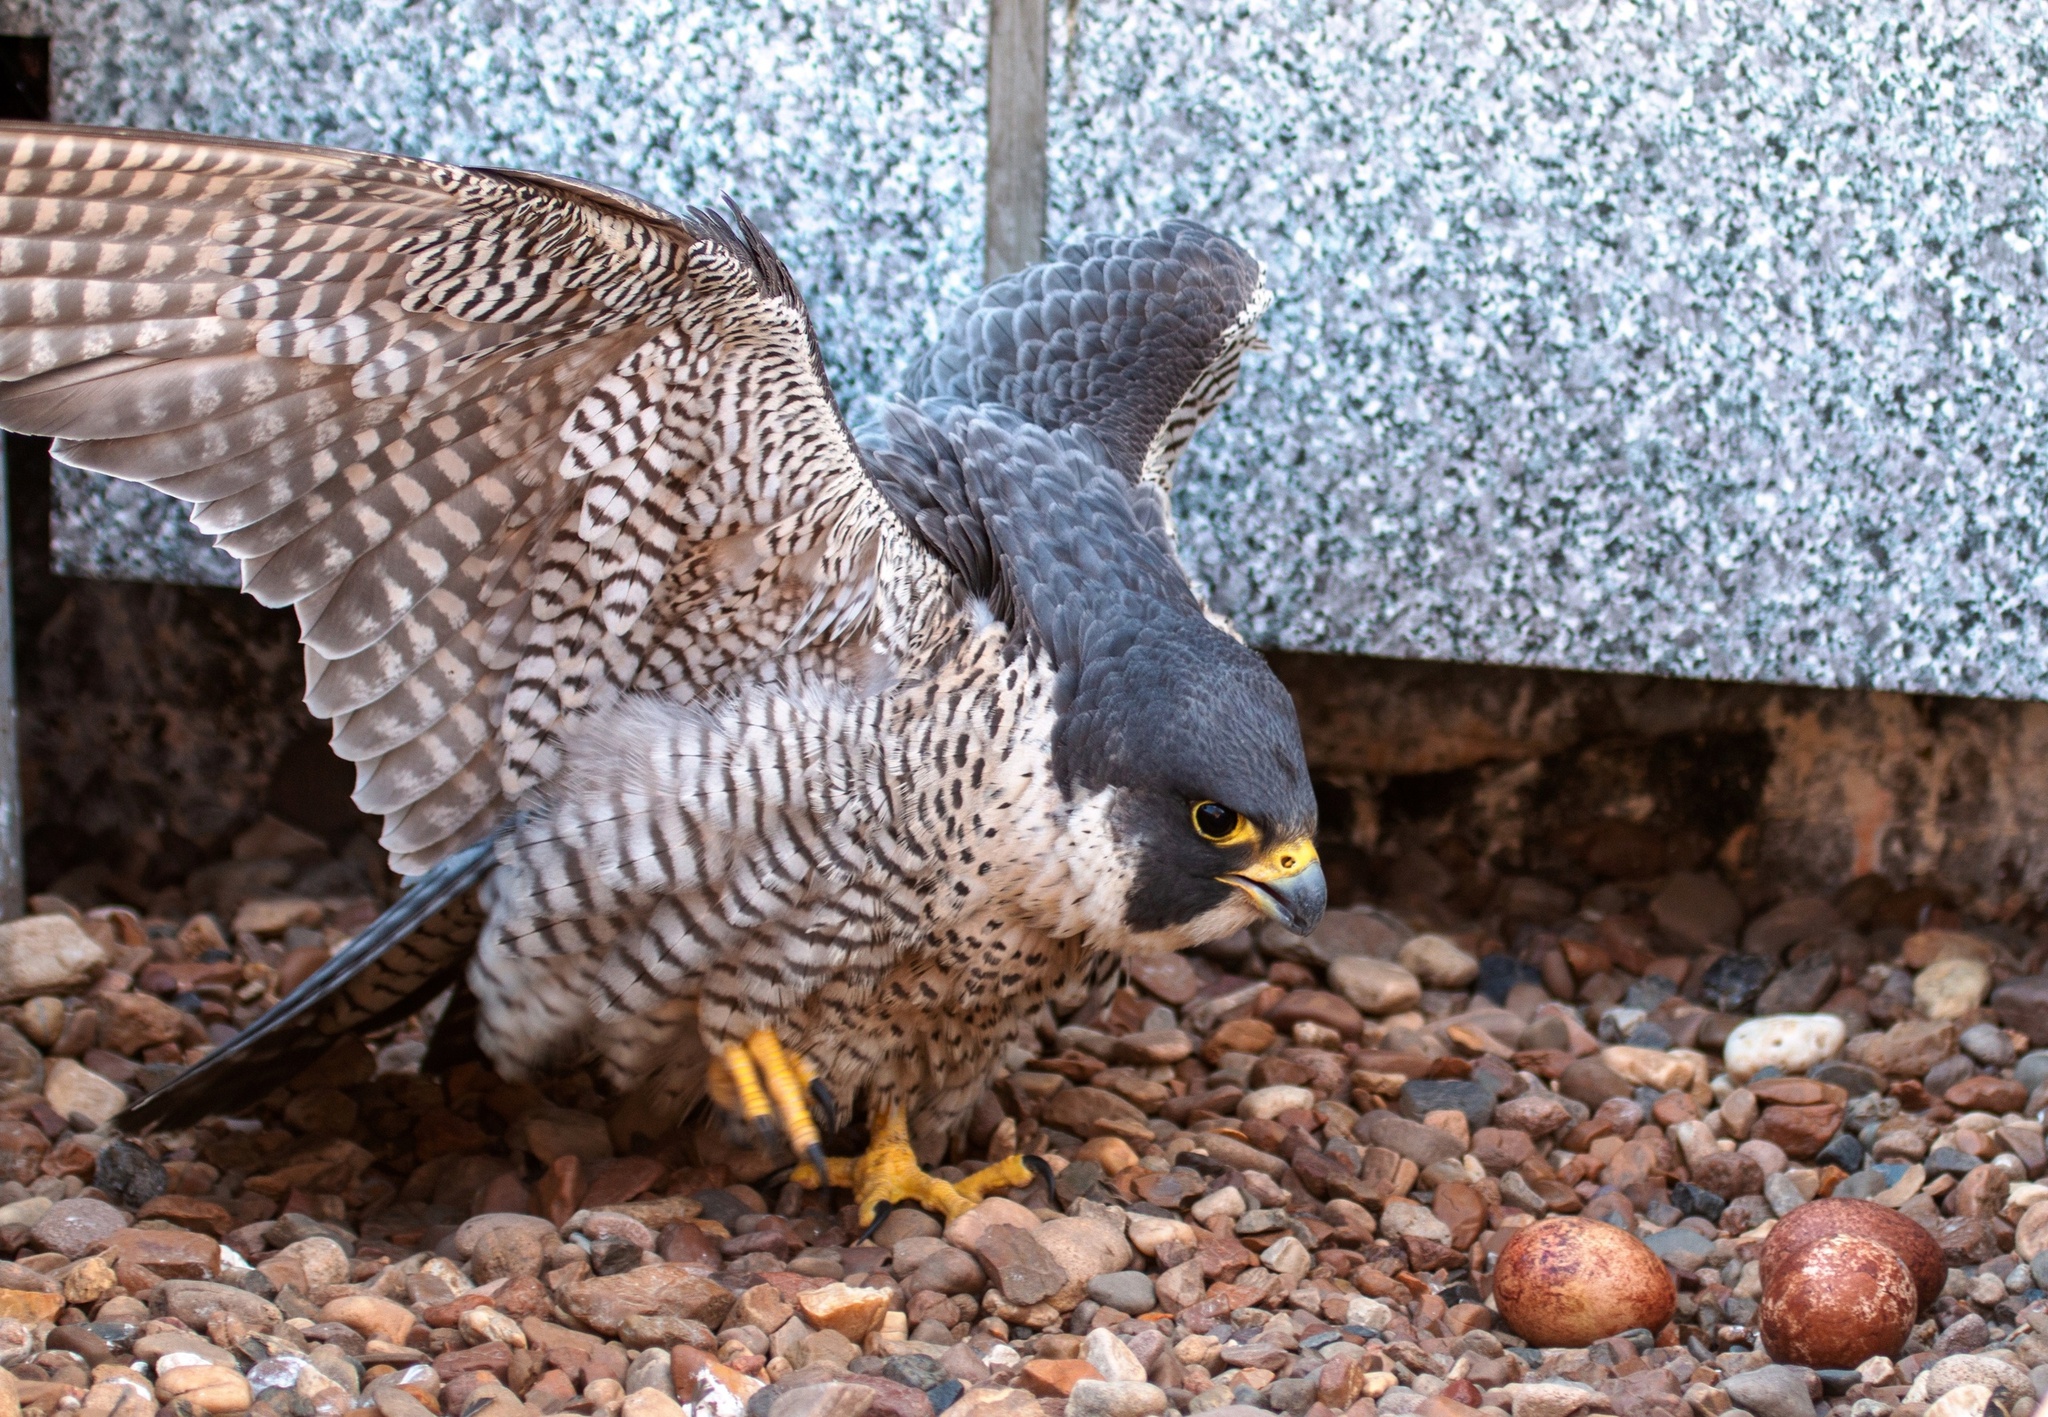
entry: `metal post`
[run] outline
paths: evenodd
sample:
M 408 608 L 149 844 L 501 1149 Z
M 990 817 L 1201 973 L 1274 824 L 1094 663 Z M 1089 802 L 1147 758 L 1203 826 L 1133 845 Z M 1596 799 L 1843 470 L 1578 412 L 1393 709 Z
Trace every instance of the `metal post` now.
M 7 437 L 0 434 L 0 919 L 16 919 L 25 911 L 24 809 L 20 768 L 20 720 L 17 690 L 14 584 L 16 570 L 8 517 L 10 478 L 6 451 Z M 37 36 L 0 36 L 0 118 L 42 121 L 49 119 L 50 87 L 49 38 Z
M 985 279 L 991 281 L 1042 259 L 1046 230 L 1048 17 L 1046 0 L 990 0 L 987 80 L 987 150 L 985 226 Z
M 15 626 L 13 604 L 13 568 L 7 512 L 7 476 L 6 439 L 0 436 L 0 920 L 21 917 L 25 908 L 24 818 L 19 752 L 19 721 L 16 682 Z

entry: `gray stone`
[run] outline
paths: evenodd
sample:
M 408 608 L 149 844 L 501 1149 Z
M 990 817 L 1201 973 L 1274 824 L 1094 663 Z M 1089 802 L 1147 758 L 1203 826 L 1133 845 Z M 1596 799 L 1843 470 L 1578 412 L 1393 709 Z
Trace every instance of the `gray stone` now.
M 1354 1134 L 1362 1144 L 1387 1148 L 1412 1161 L 1419 1167 L 1426 1167 L 1436 1162 L 1457 1160 L 1463 1153 L 1455 1138 L 1385 1109 L 1369 1113 L 1354 1127 Z
M 1990 1002 L 2001 1023 L 2026 1035 L 2031 1043 L 2037 1045 L 2048 1043 L 2048 975 L 2033 975 L 2013 978 L 1998 986 L 1991 996 Z
M 976 1242 L 976 1252 L 1009 1303 L 1026 1306 L 1042 1302 L 1058 1293 L 1069 1279 L 1066 1270 L 1033 1236 L 1032 1232 L 1016 1226 L 996 1225 L 981 1233 Z
M 1491 1123 L 1495 1105 L 1495 1093 L 1481 1083 L 1464 1079 L 1413 1079 L 1404 1084 L 1400 1093 L 1400 1110 L 1406 1117 L 1419 1122 L 1431 1112 L 1456 1110 L 1463 1113 L 1474 1131 Z
M 1153 1280 L 1141 1271 L 1125 1270 L 1099 1275 L 1088 1282 L 1087 1297 L 1104 1306 L 1134 1315 L 1150 1312 L 1155 1306 L 1156 1300 Z
M 2034 1050 L 2021 1057 L 2015 1067 L 2014 1076 L 2030 1093 L 2048 1080 L 2048 1050 Z
M 1805 1370 L 1782 1365 L 1768 1365 L 1724 1378 L 1722 1386 L 1736 1405 L 1760 1417 L 1813 1417 L 1815 1409 L 1806 1385 Z
M 1989 1023 L 1979 1023 L 1963 1031 L 1958 1041 L 1960 1048 L 1985 1067 L 2000 1068 L 2013 1065 L 2017 1054 L 2007 1033 L 1997 1026 Z
M 1714 1249 L 1713 1241 L 1684 1226 L 1676 1226 L 1644 1238 L 1645 1244 L 1664 1261 L 1678 1269 L 1696 1270 L 1706 1263 Z
M 1762 1016 L 1813 1013 L 1833 993 L 1839 983 L 1840 969 L 1831 955 L 1823 954 L 1806 959 L 1779 974 L 1762 992 L 1754 1006 L 1755 1014 Z

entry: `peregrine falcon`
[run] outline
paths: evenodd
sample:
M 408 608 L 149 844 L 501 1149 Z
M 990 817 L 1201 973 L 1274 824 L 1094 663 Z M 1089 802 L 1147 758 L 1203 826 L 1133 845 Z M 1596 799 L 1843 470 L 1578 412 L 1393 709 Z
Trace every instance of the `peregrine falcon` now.
M 129 1110 L 130 1124 L 185 1121 L 255 1099 L 346 1031 L 395 1022 L 455 984 L 449 1014 L 510 1079 L 586 1062 L 673 1115 L 706 1094 L 790 1145 L 802 1183 L 852 1186 L 862 1211 L 911 1199 L 951 1214 L 1030 1175 L 1014 1156 L 951 1186 L 917 1165 L 972 1107 L 1019 1028 L 1064 986 L 1137 955 L 1199 945 L 1267 916 L 1305 933 L 1324 909 L 1312 794 L 1291 702 L 1264 664 L 1208 611 L 1176 558 L 1167 492 L 1186 441 L 1232 389 L 1269 299 L 1260 264 L 1234 242 L 1183 220 L 1137 236 L 1086 236 L 966 302 L 872 426 L 848 429 L 794 279 L 739 209 L 672 215 L 622 193 L 556 177 L 333 150 L 162 133 L 0 124 L 0 426 L 55 438 L 60 460 L 171 493 L 241 564 L 247 593 L 299 615 L 310 710 L 326 719 L 407 893 L 244 1035 Z M 868 1122 L 866 1155 L 828 1159 L 818 1122 L 841 1112 Z

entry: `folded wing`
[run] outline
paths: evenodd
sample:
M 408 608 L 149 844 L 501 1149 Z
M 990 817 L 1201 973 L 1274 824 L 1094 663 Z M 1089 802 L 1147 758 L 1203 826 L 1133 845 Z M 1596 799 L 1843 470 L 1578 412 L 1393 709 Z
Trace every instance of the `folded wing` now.
M 1047 430 L 1084 427 L 1102 442 L 1112 464 L 1134 482 L 1169 488 L 1173 469 L 1189 438 L 1234 389 L 1243 353 L 1257 346 L 1256 322 L 1271 302 L 1260 263 L 1237 243 L 1191 222 L 1173 221 L 1138 236 L 1087 235 L 1067 243 L 1050 260 L 995 283 L 960 308 L 937 345 L 920 359 L 906 380 L 906 397 L 1003 405 Z

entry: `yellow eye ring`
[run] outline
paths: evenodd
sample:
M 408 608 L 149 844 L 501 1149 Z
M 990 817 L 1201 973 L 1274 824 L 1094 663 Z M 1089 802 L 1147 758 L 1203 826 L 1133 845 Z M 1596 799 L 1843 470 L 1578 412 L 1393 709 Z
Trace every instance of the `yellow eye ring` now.
M 1220 847 L 1236 846 L 1255 840 L 1257 833 L 1248 820 L 1241 814 L 1214 801 L 1204 800 L 1193 804 L 1191 811 L 1191 822 L 1195 831 L 1203 840 Z

